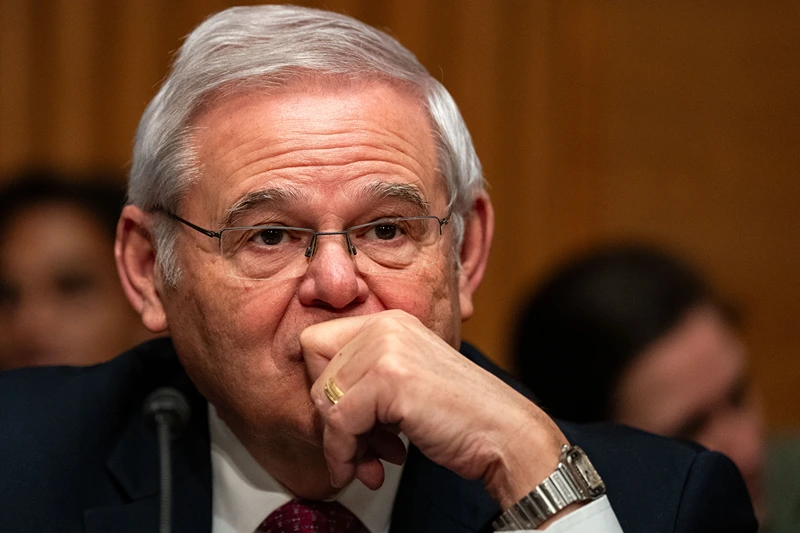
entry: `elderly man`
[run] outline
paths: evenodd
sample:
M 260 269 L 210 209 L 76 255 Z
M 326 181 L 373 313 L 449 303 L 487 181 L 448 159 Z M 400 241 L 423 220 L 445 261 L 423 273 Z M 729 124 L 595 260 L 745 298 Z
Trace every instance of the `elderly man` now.
M 451 97 L 401 45 L 387 35 L 342 15 L 286 6 L 233 8 L 207 20 L 188 37 L 166 82 L 145 113 L 138 132 L 126 208 L 118 225 L 116 257 L 125 292 L 149 329 L 172 337 L 143 345 L 108 364 L 86 370 L 50 369 L 4 377 L 0 445 L 5 463 L 1 510 L 12 531 L 144 531 L 156 528 L 158 511 L 155 441 L 140 418 L 141 403 L 150 391 L 166 384 L 183 390 L 192 405 L 191 423 L 176 442 L 174 511 L 177 531 L 475 532 L 496 530 L 605 531 L 755 531 L 752 512 L 739 474 L 724 456 L 619 428 L 584 429 L 555 423 L 523 395 L 513 389 L 481 354 L 461 341 L 460 322 L 472 313 L 472 295 L 483 275 L 492 238 L 493 213 L 468 132 Z M 570 376 L 552 376 L 568 386 Z

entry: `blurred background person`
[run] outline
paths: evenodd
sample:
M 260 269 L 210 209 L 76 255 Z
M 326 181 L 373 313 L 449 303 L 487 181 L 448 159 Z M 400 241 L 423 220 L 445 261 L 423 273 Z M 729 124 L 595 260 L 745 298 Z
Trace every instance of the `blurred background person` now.
M 14 178 L 0 190 L 0 370 L 27 366 L 50 365 L 89 365 L 105 361 L 147 337 L 147 333 L 125 298 L 116 271 L 113 254 L 115 228 L 124 199 L 123 188 L 107 176 L 59 176 L 44 172 L 31 172 Z
M 695 441 L 711 449 L 725 453 L 736 463 L 747 482 L 760 522 L 770 524 L 769 531 L 800 531 L 798 485 L 793 476 L 782 475 L 796 488 L 790 490 L 783 484 L 764 490 L 765 442 L 761 408 L 749 380 L 746 351 L 737 330 L 737 315 L 693 269 L 661 251 L 642 246 L 620 245 L 595 250 L 559 267 L 532 293 L 521 311 L 512 343 L 514 364 L 522 381 L 533 391 L 542 407 L 554 417 L 581 422 L 613 421 L 662 435 Z M 785 472 L 786 460 L 775 466 Z M 560 374 L 564 380 L 551 379 Z

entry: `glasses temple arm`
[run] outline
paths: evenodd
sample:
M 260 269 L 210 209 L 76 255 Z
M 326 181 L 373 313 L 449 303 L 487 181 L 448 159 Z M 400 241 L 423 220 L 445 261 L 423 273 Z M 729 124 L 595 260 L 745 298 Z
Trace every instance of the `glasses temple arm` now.
M 221 232 L 217 232 L 206 229 L 196 225 L 188 221 L 169 211 L 165 210 L 159 210 L 170 217 L 187 226 L 207 236 L 215 238 L 221 238 Z

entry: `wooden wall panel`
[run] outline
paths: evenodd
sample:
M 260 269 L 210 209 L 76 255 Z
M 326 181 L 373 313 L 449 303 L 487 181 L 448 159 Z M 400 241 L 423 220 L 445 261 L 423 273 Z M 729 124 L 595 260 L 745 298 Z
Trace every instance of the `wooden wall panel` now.
M 22 166 L 32 159 L 32 126 L 29 118 L 32 92 L 32 72 L 35 66 L 31 56 L 32 42 L 34 37 L 31 7 L 27 2 L 12 2 L 0 9 L 0 160 L 4 167 Z
M 628 2 L 495 0 L 303 0 L 300 4 L 345 12 L 392 32 L 453 92 L 471 129 L 489 181 L 497 213 L 497 231 L 492 259 L 483 285 L 476 296 L 476 316 L 466 324 L 465 334 L 504 365 L 509 323 L 523 291 L 551 265 L 580 248 L 611 239 L 630 237 L 658 242 L 695 261 L 728 294 L 743 305 L 756 378 L 763 389 L 771 428 L 800 427 L 800 344 L 795 335 L 800 308 L 799 200 L 800 136 L 800 9 L 794 1 L 752 2 Z M 126 2 L 95 0 L 4 0 L 0 15 L 0 175 L 35 163 L 66 169 L 126 169 L 134 132 L 143 108 L 155 92 L 182 37 L 210 13 L 231 4 L 225 0 L 141 0 Z
M 96 60 L 99 56 L 95 53 L 96 29 L 102 26 L 101 21 L 96 19 L 96 3 L 92 0 L 58 0 L 52 2 L 52 52 L 53 68 L 47 90 L 47 98 L 52 104 L 48 112 L 52 114 L 52 126 L 47 155 L 71 168 L 85 168 L 94 161 L 95 139 L 96 90 L 103 83 L 101 78 L 96 77 Z

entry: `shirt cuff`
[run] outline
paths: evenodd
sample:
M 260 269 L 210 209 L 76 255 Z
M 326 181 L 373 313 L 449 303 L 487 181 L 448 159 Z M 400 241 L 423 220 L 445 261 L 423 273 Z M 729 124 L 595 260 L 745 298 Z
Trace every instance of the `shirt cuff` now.
M 545 531 L 549 533 L 622 533 L 622 529 L 606 496 L 605 495 L 554 521 L 545 530 L 519 530 L 519 533 L 529 533 L 533 531 Z

